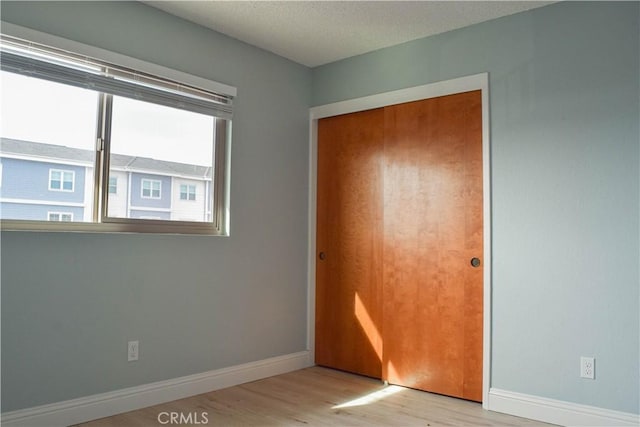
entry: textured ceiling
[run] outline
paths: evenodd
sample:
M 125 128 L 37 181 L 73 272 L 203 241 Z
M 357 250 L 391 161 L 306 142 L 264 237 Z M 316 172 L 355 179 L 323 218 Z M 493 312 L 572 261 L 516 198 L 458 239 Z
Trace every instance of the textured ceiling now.
M 423 37 L 444 32 L 553 3 L 540 1 L 143 1 L 151 6 L 272 52 L 296 62 L 312 67 Z

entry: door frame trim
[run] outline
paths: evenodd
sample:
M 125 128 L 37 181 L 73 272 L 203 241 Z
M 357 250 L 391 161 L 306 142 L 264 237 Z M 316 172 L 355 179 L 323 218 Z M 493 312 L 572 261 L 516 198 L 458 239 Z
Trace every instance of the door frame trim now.
M 317 194 L 317 125 L 318 119 L 436 97 L 476 90 L 481 90 L 482 108 L 483 189 L 483 246 L 484 251 L 483 276 L 483 369 L 482 404 L 484 409 L 488 409 L 490 383 L 491 355 L 491 290 L 492 286 L 491 233 L 491 174 L 489 114 L 489 73 L 481 73 L 464 77 L 407 88 L 313 107 L 309 111 L 309 155 L 308 248 L 307 349 L 312 360 L 315 353 L 315 312 L 316 232 Z

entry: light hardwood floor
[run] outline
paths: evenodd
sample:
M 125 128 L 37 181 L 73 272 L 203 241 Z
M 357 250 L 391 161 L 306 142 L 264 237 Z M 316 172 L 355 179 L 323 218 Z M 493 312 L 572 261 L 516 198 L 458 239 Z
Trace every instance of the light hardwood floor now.
M 182 413 L 185 418 L 191 414 L 192 423 L 184 425 L 235 426 L 290 426 L 299 425 L 322 426 L 542 426 L 547 424 L 483 410 L 480 404 L 395 386 L 386 387 L 378 380 L 320 367 L 313 367 L 249 383 L 78 425 L 83 427 L 132 426 L 145 426 L 178 425 L 169 423 L 171 412 Z

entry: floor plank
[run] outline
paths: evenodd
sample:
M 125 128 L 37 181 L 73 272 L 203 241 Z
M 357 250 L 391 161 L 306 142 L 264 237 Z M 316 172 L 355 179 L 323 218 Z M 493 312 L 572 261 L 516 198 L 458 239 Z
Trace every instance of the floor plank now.
M 77 427 L 136 427 L 174 425 L 168 422 L 170 415 L 160 414 L 175 412 L 191 418 L 191 423 L 181 423 L 180 425 L 237 426 L 482 426 L 543 426 L 548 424 L 483 410 L 481 404 L 395 386 L 385 386 L 378 380 L 320 367 L 312 367 L 293 372 L 245 384 L 85 423 Z

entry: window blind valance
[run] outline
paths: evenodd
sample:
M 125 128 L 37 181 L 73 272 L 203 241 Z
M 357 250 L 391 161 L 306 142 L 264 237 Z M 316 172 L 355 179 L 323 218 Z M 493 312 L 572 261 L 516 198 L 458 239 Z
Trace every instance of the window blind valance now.
M 95 59 L 47 47 L 7 36 L 2 36 L 0 43 L 0 68 L 5 71 L 120 96 L 231 120 L 233 109 L 233 98 L 228 95 L 223 95 L 170 80 L 137 71 Z

